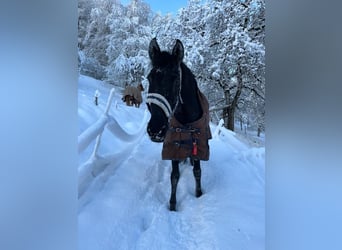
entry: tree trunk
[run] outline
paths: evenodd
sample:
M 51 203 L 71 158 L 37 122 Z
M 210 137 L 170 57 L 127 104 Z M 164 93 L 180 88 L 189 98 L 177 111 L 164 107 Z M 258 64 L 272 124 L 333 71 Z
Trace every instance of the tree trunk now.
M 234 131 L 234 123 L 235 123 L 234 121 L 235 107 L 231 106 L 232 107 L 228 108 L 228 121 L 227 128 L 232 131 Z
M 259 125 L 257 132 L 257 136 L 260 137 L 261 131 L 261 129 Z
M 222 118 L 223 116 L 224 123 L 224 127 L 228 128 L 228 108 L 229 107 L 223 109 L 223 111 Z
M 242 83 L 242 74 L 240 64 L 238 64 L 237 80 L 238 84 L 237 86 L 237 90 L 233 99 L 228 108 L 228 121 L 227 128 L 230 130 L 234 131 L 235 116 L 235 112 L 241 93 L 243 84 Z M 229 95 L 229 92 L 228 93 Z
M 232 99 L 230 89 L 227 85 L 219 83 L 219 85 L 224 89 L 225 103 L 227 106 L 227 108 L 224 108 L 223 111 L 224 126 L 228 129 L 234 131 L 235 112 L 237 105 L 239 99 L 241 94 L 243 84 L 241 67 L 239 63 L 238 64 L 238 68 L 236 76 L 237 78 L 237 89 Z
M 224 125 L 227 129 L 228 128 L 229 118 L 229 112 L 230 106 L 229 108 L 230 102 L 230 93 L 229 89 L 225 89 L 224 92 L 225 100 L 225 104 L 229 106 L 227 107 L 223 110 Z

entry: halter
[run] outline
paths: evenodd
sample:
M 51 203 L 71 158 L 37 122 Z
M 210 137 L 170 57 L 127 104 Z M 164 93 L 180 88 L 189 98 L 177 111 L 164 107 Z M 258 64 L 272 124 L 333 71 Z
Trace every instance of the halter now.
M 147 96 L 146 102 L 150 104 L 152 103 L 156 105 L 161 108 L 164 112 L 167 118 L 169 118 L 170 117 L 172 112 L 173 112 L 169 103 L 165 97 L 157 93 L 148 93 Z
M 180 83 L 178 96 L 176 105 L 175 106 L 174 110 L 172 110 L 171 106 L 167 99 L 162 95 L 157 93 L 149 93 L 147 94 L 146 103 L 150 104 L 152 103 L 156 105 L 162 109 L 165 114 L 167 118 L 170 118 L 174 111 L 178 105 L 179 101 L 183 104 L 183 101 L 181 96 L 182 78 L 182 72 L 181 68 L 179 68 L 180 76 Z

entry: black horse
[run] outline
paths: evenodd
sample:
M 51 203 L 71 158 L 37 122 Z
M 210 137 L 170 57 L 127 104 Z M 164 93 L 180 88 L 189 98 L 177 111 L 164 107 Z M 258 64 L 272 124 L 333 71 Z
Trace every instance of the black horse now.
M 196 183 L 196 197 L 202 196 L 201 183 L 201 173 L 200 160 L 209 160 L 209 150 L 208 141 L 211 137 L 209 126 L 209 117 L 208 104 L 207 100 L 199 90 L 194 76 L 188 67 L 182 62 L 184 55 L 184 46 L 178 38 L 174 47 L 171 53 L 165 51 L 161 51 L 155 37 L 151 41 L 149 47 L 149 55 L 153 67 L 148 76 L 149 86 L 146 102 L 149 110 L 151 114 L 151 118 L 148 124 L 147 131 L 150 138 L 153 142 L 164 142 L 163 146 L 162 157 L 163 160 L 172 160 L 170 211 L 176 211 L 176 192 L 178 181 L 180 176 L 179 167 L 179 162 L 184 160 L 190 157 L 193 167 L 193 172 Z

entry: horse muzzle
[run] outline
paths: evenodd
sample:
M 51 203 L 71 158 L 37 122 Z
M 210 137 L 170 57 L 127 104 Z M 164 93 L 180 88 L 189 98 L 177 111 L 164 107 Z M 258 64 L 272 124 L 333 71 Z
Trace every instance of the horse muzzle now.
M 147 131 L 149 136 L 151 140 L 151 141 L 156 142 L 163 142 L 165 138 L 166 128 L 167 127 L 163 127 L 160 131 L 156 132 L 152 132 L 150 128 L 147 128 Z

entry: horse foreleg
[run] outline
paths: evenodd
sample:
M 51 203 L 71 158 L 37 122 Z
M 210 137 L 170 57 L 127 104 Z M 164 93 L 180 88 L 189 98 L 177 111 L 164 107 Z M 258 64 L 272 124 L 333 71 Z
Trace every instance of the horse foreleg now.
M 171 190 L 170 205 L 170 209 L 171 211 L 175 211 L 176 209 L 176 194 L 177 186 L 179 179 L 180 175 L 179 170 L 179 161 L 172 161 L 172 165 L 171 180 Z
M 195 176 L 196 186 L 196 197 L 200 197 L 202 195 L 201 184 L 201 172 L 200 161 L 198 160 L 194 160 L 193 170 L 194 178 Z

